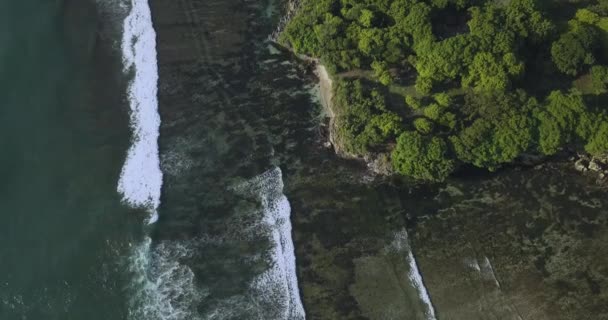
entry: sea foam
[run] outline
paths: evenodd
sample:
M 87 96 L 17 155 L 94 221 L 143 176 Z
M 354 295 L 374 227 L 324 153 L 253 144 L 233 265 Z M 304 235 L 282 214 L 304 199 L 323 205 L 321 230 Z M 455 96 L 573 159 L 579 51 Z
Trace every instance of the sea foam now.
M 152 23 L 150 8 L 146 0 L 131 0 L 131 11 L 124 21 L 123 26 L 122 48 L 124 68 L 125 72 L 134 74 L 128 88 L 128 94 L 130 109 L 130 121 L 133 132 L 133 140 L 120 176 L 118 184 L 118 190 L 122 195 L 125 202 L 134 207 L 144 208 L 150 211 L 149 223 L 155 222 L 158 218 L 156 210 L 160 204 L 160 196 L 162 184 L 162 173 L 160 167 L 158 144 L 160 121 L 157 96 L 158 69 L 156 54 L 156 36 Z
M 427 290 L 424 284 L 423 279 L 412 251 L 409 241 L 407 232 L 404 228 L 402 231 L 396 233 L 390 247 L 392 249 L 400 252 L 407 251 L 407 255 L 406 259 L 409 266 L 408 278 L 418 293 L 418 295 L 425 307 L 425 315 L 428 320 L 436 320 L 435 310 Z
M 175 241 L 161 241 L 157 246 L 152 246 L 152 240 L 147 236 L 144 241 L 133 247 L 128 264 L 128 268 L 132 275 L 132 279 L 128 288 L 130 293 L 129 302 L 129 320 L 194 320 L 201 319 L 198 315 L 196 310 L 197 306 L 205 296 L 205 292 L 195 286 L 195 276 L 193 271 L 181 261 L 190 257 L 194 254 L 191 244 Z
M 236 187 L 237 191 L 252 193 L 260 200 L 263 214 L 262 223 L 270 232 L 269 236 L 271 244 L 269 256 L 271 257 L 270 268 L 255 278 L 251 284 L 251 289 L 259 299 L 259 303 L 269 307 L 265 309 L 265 319 L 288 320 L 305 320 L 305 312 L 300 298 L 296 273 L 294 247 L 291 235 L 292 228 L 290 220 L 291 209 L 288 199 L 283 193 L 282 171 L 277 167 L 266 172 Z

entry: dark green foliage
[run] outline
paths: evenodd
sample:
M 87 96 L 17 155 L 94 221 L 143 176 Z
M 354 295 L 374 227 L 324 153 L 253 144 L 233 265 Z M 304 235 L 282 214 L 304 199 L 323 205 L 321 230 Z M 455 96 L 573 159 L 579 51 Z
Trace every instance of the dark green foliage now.
M 559 150 L 564 144 L 570 143 L 577 139 L 585 141 L 596 140 L 591 149 L 597 152 L 602 144 L 598 143 L 601 139 L 595 140 L 598 131 L 602 124 L 605 120 L 601 114 L 597 114 L 588 110 L 580 93 L 576 92 L 572 92 L 565 94 L 559 91 L 554 91 L 547 98 L 543 106 L 534 110 L 534 115 L 538 122 L 538 149 L 543 153 L 549 155 L 553 154 Z M 603 150 L 608 152 L 608 148 Z
M 536 41 L 540 41 L 549 35 L 553 31 L 554 27 L 553 23 L 545 18 L 539 10 L 539 4 L 542 0 L 511 0 L 508 5 L 505 13 L 507 26 L 520 36 L 525 38 L 529 37 Z
M 418 46 L 417 51 L 419 55 L 415 65 L 419 75 L 424 78 L 432 79 L 436 81 L 452 80 L 461 75 L 464 69 L 473 59 L 476 44 L 471 41 L 470 37 L 462 35 L 458 36 L 452 37 L 436 43 L 426 42 Z
M 422 108 L 422 105 L 420 100 L 410 95 L 406 95 L 408 96 L 405 96 L 405 101 L 406 105 L 410 107 L 415 110 L 417 110 Z
M 415 88 L 419 94 L 427 95 L 431 93 L 433 86 L 433 82 L 431 78 L 419 77 L 418 77 L 415 84 Z
M 491 91 L 496 90 L 503 91 L 511 87 L 511 77 L 521 75 L 523 71 L 523 64 L 517 61 L 513 54 L 507 54 L 499 58 L 490 53 L 483 52 L 476 55 L 467 75 L 463 77 L 462 81 L 463 87 L 472 87 L 478 91 Z
M 576 128 L 580 114 L 584 113 L 586 109 L 584 103 L 580 94 L 574 93 L 565 94 L 560 91 L 554 91 L 547 97 L 546 106 L 546 110 L 552 115 L 559 126 L 566 132 L 573 132 Z
M 599 126 L 597 130 L 593 135 L 585 147 L 585 150 L 594 155 L 600 155 L 606 153 L 608 150 L 608 123 L 605 118 Z
M 378 81 L 384 85 L 390 85 L 393 80 L 393 78 L 388 69 L 388 65 L 384 62 L 374 61 L 371 66 L 374 71 L 374 74 Z
M 590 72 L 592 80 L 593 87 L 597 94 L 605 92 L 608 88 L 608 67 L 604 66 L 593 66 Z
M 433 120 L 438 120 L 440 117 L 442 112 L 442 108 L 440 105 L 436 104 L 430 104 L 430 105 L 425 108 L 424 108 L 423 112 L 426 117 Z
M 402 119 L 397 115 L 387 110 L 384 96 L 378 91 L 374 89 L 370 90 L 365 89 L 360 81 L 341 81 L 336 83 L 336 94 L 334 102 L 339 110 L 338 116 L 340 133 L 347 151 L 359 154 L 365 154 L 371 151 L 370 148 L 386 143 L 388 139 L 394 139 L 402 130 Z
M 492 171 L 502 164 L 510 162 L 523 152 L 529 148 L 532 140 L 532 123 L 530 119 L 521 114 L 514 113 L 505 115 L 497 119 L 489 119 L 481 118 L 474 121 L 473 124 L 461 131 L 459 135 L 451 137 L 451 141 L 458 158 L 465 162 L 474 164 L 475 166 L 488 168 Z
M 556 153 L 562 145 L 564 145 L 568 140 L 569 134 L 562 129 L 555 118 L 549 113 L 545 111 L 539 111 L 535 116 L 538 121 L 537 131 L 538 139 L 538 151 L 546 155 L 551 155 Z
M 441 181 L 461 162 L 493 170 L 525 153 L 554 154 L 567 146 L 598 154 L 608 152 L 608 109 L 598 101 L 608 101 L 608 1 L 570 1 L 566 15 L 549 16 L 560 6 L 542 0 L 303 0 L 300 12 L 287 26 L 280 38 L 281 42 L 292 47 L 294 51 L 318 58 L 336 78 L 334 105 L 337 110 L 338 135 L 345 150 L 358 155 L 392 152 L 392 163 L 396 172 L 423 180 Z M 446 14 L 457 14 L 454 32 L 443 32 L 446 28 L 441 22 Z M 358 75 L 366 81 L 340 81 L 342 71 L 348 71 L 349 76 Z M 570 90 L 574 80 L 577 87 L 589 96 Z
M 451 130 L 455 129 L 457 125 L 457 117 L 454 113 L 450 112 L 446 112 L 441 115 L 437 121 L 438 121 L 438 123 L 447 128 Z
M 398 173 L 420 180 L 437 181 L 443 181 L 454 169 L 454 161 L 449 159 L 447 155 L 448 150 L 447 145 L 444 140 L 438 137 L 425 137 L 417 132 L 410 132 L 408 131 L 401 134 L 397 139 L 397 144 L 391 156 L 393 166 Z
M 402 119 L 394 113 L 388 112 L 372 116 L 362 133 L 355 138 L 356 143 L 361 147 L 366 149 L 370 147 L 376 146 L 387 141 L 387 139 L 396 137 L 398 133 L 402 130 Z
M 429 134 L 433 131 L 434 125 L 432 122 L 425 118 L 418 118 L 413 122 L 416 129 L 416 130 L 422 134 Z
M 598 32 L 591 26 L 584 24 L 576 24 L 574 28 L 570 31 L 561 35 L 559 39 L 551 45 L 551 52 L 552 58 L 558 69 L 564 73 L 570 75 L 576 75 L 582 71 L 584 66 L 593 64 L 596 61 L 595 54 L 598 44 Z
M 435 101 L 441 106 L 445 107 L 449 107 L 452 103 L 452 99 L 449 94 L 442 92 L 443 93 L 439 93 L 434 96 Z

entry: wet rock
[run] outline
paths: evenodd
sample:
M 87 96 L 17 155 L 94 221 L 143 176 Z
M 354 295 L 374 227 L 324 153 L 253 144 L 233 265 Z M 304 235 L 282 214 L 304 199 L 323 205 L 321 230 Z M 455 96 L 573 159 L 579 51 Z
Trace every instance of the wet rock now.
M 389 156 L 386 154 L 380 154 L 377 156 L 369 159 L 365 159 L 368 164 L 369 169 L 376 174 L 381 175 L 388 176 L 393 174 L 392 165 L 391 165 Z
M 585 160 L 584 159 L 580 159 L 576 161 L 574 165 L 576 170 L 582 172 L 586 172 L 587 170 L 587 165 Z

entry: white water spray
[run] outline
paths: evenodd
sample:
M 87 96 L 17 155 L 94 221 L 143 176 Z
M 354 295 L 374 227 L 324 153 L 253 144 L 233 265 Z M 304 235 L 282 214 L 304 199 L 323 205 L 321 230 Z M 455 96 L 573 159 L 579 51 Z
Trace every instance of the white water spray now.
M 128 264 L 129 269 L 133 278 L 129 286 L 130 294 L 128 320 L 199 320 L 196 310 L 197 304 L 206 296 L 195 286 L 195 276 L 191 269 L 180 261 L 193 255 L 192 249 L 187 243 L 164 241 L 153 247 L 151 238 L 146 237 L 143 242 L 133 247 Z
M 133 132 L 133 140 L 120 176 L 118 184 L 118 190 L 122 195 L 125 202 L 132 206 L 149 210 L 150 214 L 148 223 L 154 223 L 158 218 L 157 209 L 160 204 L 160 196 L 162 184 L 162 174 L 160 167 L 158 144 L 160 121 L 157 96 L 158 69 L 156 54 L 156 35 L 153 28 L 150 9 L 147 0 L 131 0 L 131 11 L 124 21 L 123 28 L 122 48 L 124 68 L 125 72 L 133 72 L 134 76 L 128 88 L 129 103 L 131 112 L 130 121 Z
M 305 320 L 305 313 L 299 293 L 295 264 L 295 258 L 294 247 L 291 235 L 292 228 L 290 220 L 291 208 L 288 200 L 283 193 L 282 171 L 278 167 L 264 173 L 245 183 L 236 187 L 237 191 L 253 193 L 261 200 L 263 215 L 261 224 L 270 230 L 270 238 L 272 246 L 270 254 L 272 260 L 270 268 L 253 280 L 251 285 L 253 290 L 263 303 L 272 305 L 265 319 L 288 320 Z
M 417 291 L 419 297 L 425 306 L 425 315 L 428 320 L 436 320 L 435 310 L 427 290 L 424 284 L 423 279 L 412 251 L 409 242 L 407 231 L 404 229 L 396 234 L 391 244 L 391 248 L 400 252 L 407 251 L 407 260 L 409 267 L 408 277 L 414 287 Z

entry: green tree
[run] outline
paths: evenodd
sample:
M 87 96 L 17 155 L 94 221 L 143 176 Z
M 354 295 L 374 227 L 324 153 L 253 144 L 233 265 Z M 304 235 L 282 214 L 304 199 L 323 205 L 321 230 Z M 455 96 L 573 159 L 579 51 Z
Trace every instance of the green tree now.
M 388 138 L 393 138 L 402 131 L 402 119 L 397 115 L 390 112 L 372 116 L 365 126 L 364 130 L 356 137 L 356 142 L 361 148 L 366 150 L 380 145 L 386 142 Z
M 484 52 L 490 52 L 496 54 L 504 54 L 513 51 L 516 41 L 515 33 L 510 29 L 505 27 L 507 23 L 504 10 L 494 3 L 488 3 L 482 7 L 473 7 L 469 9 L 471 17 L 468 23 L 471 35 L 474 36 L 474 40 Z
M 415 110 L 421 109 L 422 107 L 422 105 L 421 100 L 411 95 L 406 95 L 405 98 L 405 103 L 410 107 Z
M 541 111 L 536 114 L 536 119 L 538 119 L 537 133 L 538 135 L 538 151 L 546 155 L 554 155 L 559 149 L 568 139 L 569 135 L 564 132 L 563 128 L 559 126 L 556 119 L 549 113 L 545 111 Z
M 468 74 L 462 80 L 463 87 L 472 87 L 478 91 L 490 91 L 495 90 L 504 91 L 510 87 L 511 80 L 510 79 L 511 76 L 520 76 L 523 72 L 523 63 L 517 61 L 513 54 L 506 54 L 502 59 L 498 59 L 490 53 L 486 52 L 481 52 L 475 56 L 473 63 L 469 69 Z
M 358 47 L 361 52 L 368 56 L 381 56 L 381 54 L 385 44 L 382 30 L 375 28 L 371 28 L 369 29 L 362 29 L 359 34 Z
M 586 23 L 592 25 L 596 24 L 600 22 L 600 16 L 596 13 L 586 8 L 585 8 L 577 10 L 575 17 L 578 21 Z
M 393 78 L 389 70 L 388 71 L 388 66 L 386 62 L 375 61 L 373 62 L 372 62 L 371 66 L 374 72 L 375 77 L 384 85 L 389 85 L 393 82 Z
M 364 9 L 360 11 L 359 22 L 363 26 L 367 28 L 369 28 L 373 26 L 374 21 L 375 17 L 374 13 L 370 10 L 366 9 Z
M 573 92 L 566 94 L 560 91 L 553 91 L 548 96 L 545 103 L 547 111 L 552 115 L 559 126 L 566 132 L 573 132 L 576 128 L 580 115 L 587 111 L 582 97 L 579 93 Z
M 436 94 L 434 97 L 435 101 L 441 106 L 444 107 L 449 107 L 452 103 L 452 99 L 450 95 L 444 92 L 443 92 Z
M 581 24 L 565 34 L 562 34 L 558 40 L 552 44 L 551 49 L 552 58 L 555 64 L 560 71 L 566 74 L 574 76 L 581 72 L 584 66 L 593 64 L 596 60 L 594 55 L 598 45 L 598 32 L 592 27 L 587 25 Z
M 585 147 L 586 151 L 593 155 L 605 155 L 608 151 L 608 123 L 605 118 L 601 123 L 597 131 L 589 141 Z
M 431 18 L 432 8 L 423 2 L 419 2 L 412 5 L 411 6 L 408 14 L 403 21 L 405 28 L 412 36 L 415 43 L 419 43 L 426 40 L 430 40 L 434 39 L 432 31 Z
M 505 14 L 507 26 L 519 35 L 525 38 L 530 37 L 534 40 L 539 41 L 547 37 L 554 28 L 553 24 L 543 16 L 543 14 L 539 9 L 538 0 L 511 0 L 506 8 Z
M 476 44 L 470 40 L 470 37 L 463 35 L 458 35 L 439 42 L 432 42 L 428 41 L 420 43 L 416 50 L 418 57 L 415 66 L 420 76 L 438 81 L 451 80 L 456 79 L 470 62 L 473 58 L 473 52 L 476 51 Z
M 446 112 L 442 114 L 438 120 L 439 124 L 448 128 L 453 131 L 456 127 L 458 120 L 457 121 L 457 117 L 454 113 L 448 112 Z
M 522 114 L 518 114 L 514 113 L 504 115 L 497 119 L 490 120 L 481 118 L 476 120 L 468 127 L 464 129 L 456 136 L 451 137 L 451 141 L 458 157 L 462 161 L 474 164 L 476 166 L 493 170 L 497 168 L 502 164 L 513 161 L 520 154 L 528 149 L 532 141 L 532 124 L 531 119 Z
M 600 65 L 592 67 L 590 72 L 592 80 L 593 87 L 597 94 L 605 92 L 608 88 L 608 66 L 598 66 Z
M 427 95 L 431 93 L 433 86 L 433 82 L 430 78 L 426 78 L 420 76 L 416 79 L 415 88 L 420 94 Z
M 432 133 L 434 126 L 433 122 L 432 122 L 425 118 L 418 118 L 414 120 L 414 126 L 419 133 L 426 135 Z
M 587 141 L 592 138 L 597 131 L 602 122 L 605 121 L 604 117 L 600 114 L 595 113 L 587 111 L 580 113 L 578 118 L 578 122 L 575 130 L 577 136 L 581 138 L 582 140 Z
M 423 112 L 425 116 L 426 117 L 433 120 L 437 120 L 441 117 L 443 107 L 435 103 L 433 103 L 424 108 Z
M 417 132 L 405 131 L 397 138 L 397 144 L 391 155 L 392 164 L 397 173 L 419 180 L 434 181 L 443 181 L 454 169 L 454 161 L 447 157 L 448 150 L 445 141 L 438 137 L 425 137 Z
M 562 145 L 570 142 L 575 131 L 584 136 L 590 135 L 584 131 L 590 128 L 579 126 L 581 117 L 586 114 L 586 109 L 581 95 L 577 93 L 571 93 L 565 94 L 560 91 L 553 91 L 547 98 L 542 108 L 535 111 L 535 117 L 538 121 L 538 141 L 539 151 L 545 154 L 550 155 L 556 153 Z

